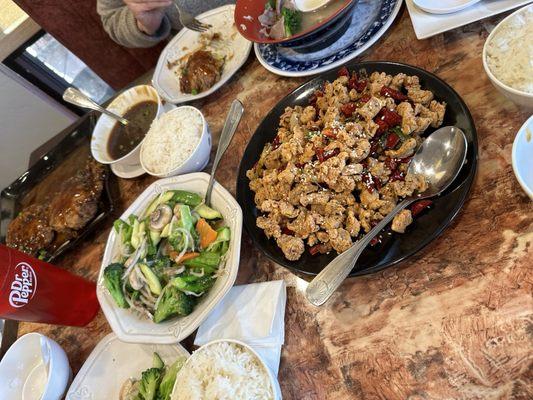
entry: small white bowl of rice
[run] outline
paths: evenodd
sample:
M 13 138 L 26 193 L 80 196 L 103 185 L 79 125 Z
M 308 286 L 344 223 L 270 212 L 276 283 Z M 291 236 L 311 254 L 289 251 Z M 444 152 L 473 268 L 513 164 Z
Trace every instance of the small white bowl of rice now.
M 282 398 L 279 384 L 275 376 L 258 354 L 248 345 L 240 341 L 229 339 L 223 339 L 210 342 L 202 346 L 189 357 L 182 368 L 178 373 L 170 400 L 209 400 L 213 399 L 222 400 L 281 400 Z
M 483 50 L 483 66 L 490 80 L 498 90 L 515 103 L 530 109 L 533 108 L 533 4 L 529 4 L 506 17 L 496 26 L 486 40 Z
M 140 154 L 141 165 L 148 174 L 162 178 L 196 172 L 203 170 L 209 161 L 211 146 L 211 135 L 206 121 L 200 110 L 191 106 L 182 106 L 163 114 L 153 122 L 142 143 Z

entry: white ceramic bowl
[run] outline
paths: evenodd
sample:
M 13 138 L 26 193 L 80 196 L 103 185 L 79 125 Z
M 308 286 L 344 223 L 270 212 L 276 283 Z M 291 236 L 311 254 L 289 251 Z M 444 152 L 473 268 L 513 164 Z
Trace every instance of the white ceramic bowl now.
M 91 353 L 76 376 L 70 387 L 66 397 L 67 400 L 90 400 L 105 399 L 113 400 L 118 399 L 122 385 L 127 379 L 140 377 L 142 372 L 152 366 L 152 356 L 155 351 L 162 358 L 166 365 L 170 365 L 180 357 L 189 357 L 189 353 L 180 345 L 135 344 L 122 342 L 112 333 L 103 338 L 97 345 Z
M 533 201 L 533 114 L 522 126 L 515 137 L 512 150 L 512 162 L 513 170 L 518 181 L 523 189 Z
M 141 145 L 140 156 L 140 161 L 143 168 L 148 174 L 162 178 L 196 172 L 203 170 L 209 161 L 209 159 L 211 148 L 211 134 L 207 123 L 201 111 L 194 107 L 190 106 L 180 106 L 168 112 L 177 114 L 181 113 L 185 110 L 194 110 L 202 120 L 202 131 L 200 139 L 196 147 L 183 163 L 174 167 L 170 170 L 164 173 L 155 173 L 148 168 L 143 157 L 145 145 Z
M 205 344 L 195 351 L 192 354 L 187 360 L 182 369 L 186 368 L 190 360 L 194 359 L 195 355 L 211 345 L 222 342 L 233 343 L 240 345 L 256 357 L 260 364 L 268 374 L 270 380 L 274 395 L 274 400 L 282 400 L 282 396 L 280 386 L 278 380 L 273 372 L 255 350 L 251 347 L 245 343 L 237 340 L 231 339 L 218 339 Z M 175 383 L 171 396 L 171 400 L 175 399 L 175 393 L 179 384 L 179 372 L 178 374 L 178 378 Z
M 533 109 L 533 94 L 518 90 L 507 85 L 500 81 L 491 71 L 487 61 L 487 53 L 488 45 L 503 24 L 508 20 L 529 7 L 533 7 L 533 5 L 530 4 L 514 12 L 502 20 L 492 31 L 485 42 L 483 49 L 482 56 L 483 64 L 485 71 L 495 88 L 512 101 L 519 105 L 529 109 Z
M 55 341 L 38 333 L 29 333 L 18 339 L 9 349 L 0 363 L 0 391 L 3 399 L 37 400 L 58 400 L 62 399 L 71 377 L 71 371 L 66 353 Z M 48 373 L 43 360 L 43 352 L 47 353 L 49 358 Z
M 240 253 L 242 226 L 242 211 L 238 203 L 228 191 L 215 181 L 212 196 L 212 206 L 222 214 L 226 225 L 231 228 L 231 239 L 228 252 L 226 256 L 225 273 L 218 277 L 214 285 L 195 308 L 191 314 L 185 317 L 179 317 L 157 324 L 129 310 L 118 308 L 103 283 L 103 270 L 114 261 L 116 256 L 119 252 L 119 240 L 113 229 L 109 236 L 103 257 L 97 285 L 97 296 L 102 309 L 113 331 L 119 339 L 126 342 L 168 344 L 176 343 L 188 336 L 200 325 L 220 300 L 224 297 L 234 284 L 238 272 Z M 193 173 L 176 177 L 158 180 L 148 187 L 130 206 L 122 215 L 121 219 L 125 219 L 132 213 L 138 215 L 143 212 L 153 199 L 163 191 L 179 189 L 205 194 L 210 176 L 205 173 Z
M 103 164 L 110 164 L 119 163 L 127 165 L 139 165 L 139 157 L 142 141 L 130 152 L 121 158 L 115 159 L 110 156 L 107 147 L 109 137 L 114 127 L 118 122 L 109 116 L 102 114 L 99 118 L 92 133 L 91 146 L 91 152 L 93 157 L 99 162 Z M 160 98 L 155 88 L 149 85 L 139 85 L 129 89 L 119 95 L 108 105 L 107 109 L 117 114 L 122 116 L 134 105 L 144 101 L 152 101 L 157 102 L 158 106 L 156 118 L 164 112 L 163 106 Z

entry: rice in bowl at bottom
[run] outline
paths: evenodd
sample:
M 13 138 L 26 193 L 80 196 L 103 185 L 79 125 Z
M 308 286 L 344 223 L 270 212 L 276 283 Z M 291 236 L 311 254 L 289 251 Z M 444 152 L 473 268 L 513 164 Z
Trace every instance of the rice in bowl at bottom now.
M 200 142 L 204 127 L 204 121 L 200 112 L 193 107 L 185 106 L 171 111 L 164 114 L 153 122 L 143 142 L 141 150 L 141 157 L 142 163 L 147 172 L 154 174 L 164 174 L 169 172 L 183 164 L 194 151 Z
M 178 374 L 171 398 L 173 400 L 206 400 L 210 399 L 225 400 L 274 400 L 274 394 L 270 376 L 266 368 L 256 356 L 244 346 L 230 341 L 218 341 L 206 345 L 194 352 Z

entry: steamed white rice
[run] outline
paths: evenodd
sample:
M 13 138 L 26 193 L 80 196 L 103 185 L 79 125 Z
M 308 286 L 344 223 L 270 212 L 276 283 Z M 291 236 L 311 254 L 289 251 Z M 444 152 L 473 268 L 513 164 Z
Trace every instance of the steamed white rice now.
M 202 134 L 203 124 L 202 118 L 198 111 L 193 108 L 185 107 L 164 114 L 153 122 L 143 142 L 141 150 L 141 158 L 144 166 L 149 172 L 157 174 L 165 174 L 178 167 L 191 155 L 198 145 Z
M 489 68 L 496 78 L 505 84 L 515 89 L 530 93 L 533 93 L 533 5 L 530 5 L 501 24 L 497 29 L 487 46 L 487 61 Z
M 228 342 L 218 342 L 202 348 L 194 353 L 177 375 L 176 384 L 171 399 L 176 400 L 270 400 L 274 399 L 273 389 L 267 372 L 255 355 L 239 344 Z

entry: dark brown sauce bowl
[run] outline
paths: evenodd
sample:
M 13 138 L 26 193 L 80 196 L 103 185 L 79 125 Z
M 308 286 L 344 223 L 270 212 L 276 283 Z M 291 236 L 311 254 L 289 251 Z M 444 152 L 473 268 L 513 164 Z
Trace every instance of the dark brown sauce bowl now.
M 129 165 L 140 165 L 140 149 L 142 140 L 128 153 L 122 157 L 117 159 L 110 156 L 108 149 L 108 143 L 112 130 L 118 122 L 106 115 L 101 115 L 98 120 L 92 134 L 91 141 L 91 154 L 99 163 L 106 164 L 123 163 Z M 164 111 L 161 99 L 155 88 L 149 85 L 140 85 L 131 88 L 122 93 L 118 96 L 108 105 L 107 109 L 121 116 L 122 116 L 130 109 L 137 104 L 147 101 L 153 101 L 157 103 L 158 107 L 155 118 L 158 118 Z

